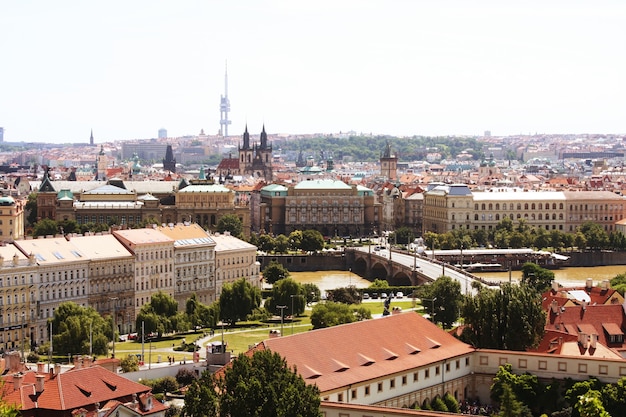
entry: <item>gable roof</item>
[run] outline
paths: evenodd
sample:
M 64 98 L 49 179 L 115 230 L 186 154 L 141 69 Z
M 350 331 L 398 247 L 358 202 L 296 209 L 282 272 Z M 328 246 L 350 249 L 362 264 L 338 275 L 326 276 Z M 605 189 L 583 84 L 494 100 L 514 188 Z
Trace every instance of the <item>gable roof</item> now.
M 151 388 L 129 380 L 99 366 L 71 370 L 60 374 L 47 373 L 39 375 L 44 376 L 44 389 L 40 393 L 36 392 L 35 386 L 38 373 L 31 371 L 22 375 L 22 382 L 17 390 L 13 382 L 14 375 L 4 376 L 4 400 L 12 404 L 20 405 L 22 415 L 30 415 L 27 410 L 36 409 L 40 410 L 45 409 L 57 411 L 72 410 L 83 408 L 89 410 L 93 409 L 96 403 L 104 404 L 110 400 L 118 400 L 125 402 L 132 400 L 134 394 L 140 394 L 149 392 Z
M 458 340 L 415 312 L 407 312 L 376 319 L 363 321 L 266 340 L 255 349 L 268 349 L 281 355 L 291 367 L 295 367 L 307 383 L 317 385 L 322 393 L 365 381 L 420 367 L 446 359 L 457 357 L 475 351 L 472 347 Z

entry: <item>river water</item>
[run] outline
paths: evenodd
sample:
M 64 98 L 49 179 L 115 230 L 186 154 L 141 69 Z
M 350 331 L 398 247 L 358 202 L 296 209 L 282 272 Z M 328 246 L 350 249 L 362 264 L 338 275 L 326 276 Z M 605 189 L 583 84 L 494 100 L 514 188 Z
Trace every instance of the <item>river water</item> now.
M 370 286 L 371 282 L 349 271 L 338 271 L 291 272 L 290 277 L 301 284 L 308 283 L 312 283 L 318 286 L 323 295 L 326 290 L 353 285 L 359 288 L 366 288 Z M 609 280 L 619 274 L 626 273 L 626 265 L 614 265 L 610 266 L 584 267 L 563 268 L 554 270 L 555 280 L 563 285 L 582 286 L 588 278 L 592 278 L 595 286 L 603 280 Z M 490 281 L 509 281 L 509 272 L 483 272 L 475 274 Z M 518 282 L 521 278 L 521 271 L 511 271 L 511 278 L 514 282 Z

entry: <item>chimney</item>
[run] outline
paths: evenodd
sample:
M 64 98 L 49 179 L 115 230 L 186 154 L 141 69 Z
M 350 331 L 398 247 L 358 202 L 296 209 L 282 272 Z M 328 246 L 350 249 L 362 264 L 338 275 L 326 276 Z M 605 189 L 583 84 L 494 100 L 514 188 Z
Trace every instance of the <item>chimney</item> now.
M 75 369 L 81 369 L 82 367 L 82 363 L 81 359 L 77 354 L 73 359 L 73 364 Z
M 35 389 L 37 393 L 40 393 L 44 391 L 45 381 L 45 375 L 39 374 L 36 375 L 36 380 Z
M 591 334 L 591 338 L 590 347 L 594 349 L 596 348 L 597 338 L 598 340 L 598 335 L 596 334 Z
M 557 313 L 558 311 L 558 304 L 556 300 L 554 298 L 551 303 L 551 309 L 553 313 Z
M 39 374 L 45 373 L 45 363 L 42 362 L 38 362 L 37 365 L 37 373 L 41 373 Z
M 13 374 L 13 381 L 15 391 L 20 390 L 22 384 L 23 378 L 23 374 L 20 372 Z
M 591 290 L 592 286 L 593 286 L 593 282 L 592 278 L 587 278 L 586 281 L 586 285 L 585 285 L 587 290 Z
M 607 290 L 610 289 L 610 281 L 608 280 L 603 280 L 601 284 L 601 286 L 603 290 Z
M 61 365 L 59 364 L 55 364 L 54 367 L 54 375 L 60 375 L 61 371 Z
M 559 285 L 557 281 L 553 280 L 551 283 L 552 289 L 554 292 L 558 292 L 559 288 Z

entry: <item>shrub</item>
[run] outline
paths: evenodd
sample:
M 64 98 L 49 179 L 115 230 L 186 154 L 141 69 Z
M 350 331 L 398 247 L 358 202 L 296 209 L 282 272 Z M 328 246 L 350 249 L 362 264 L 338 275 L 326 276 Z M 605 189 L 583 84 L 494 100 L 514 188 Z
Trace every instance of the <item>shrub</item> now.
M 191 370 L 186 368 L 182 368 L 178 370 L 178 371 L 175 378 L 179 386 L 186 386 L 192 383 L 196 378 L 196 374 Z
M 123 373 L 138 371 L 139 369 L 139 363 L 138 359 L 136 355 L 127 355 L 125 358 L 121 359 L 120 364 Z
M 40 358 L 40 357 L 37 353 L 33 352 L 30 352 L 27 356 L 27 362 L 31 363 L 35 363 L 39 362 Z

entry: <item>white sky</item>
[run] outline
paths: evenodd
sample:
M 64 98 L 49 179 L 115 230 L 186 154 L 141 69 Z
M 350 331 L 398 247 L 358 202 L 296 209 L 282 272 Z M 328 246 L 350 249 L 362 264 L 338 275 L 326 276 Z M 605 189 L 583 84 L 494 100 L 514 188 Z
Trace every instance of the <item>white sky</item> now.
M 158 129 L 165 126 L 170 136 L 218 132 L 220 95 L 224 93 L 224 71 L 228 61 L 231 135 L 241 135 L 247 122 L 251 134 L 260 132 L 263 122 L 268 133 L 329 133 L 352 130 L 365 133 L 403 135 L 479 135 L 490 129 L 494 135 L 541 133 L 626 133 L 626 1 L 548 1 L 420 0 L 210 1 L 110 0 L 106 1 L 22 0 L 1 2 L 0 9 L 0 126 L 5 126 L 5 141 L 86 142 L 93 127 L 96 142 L 156 137 Z

